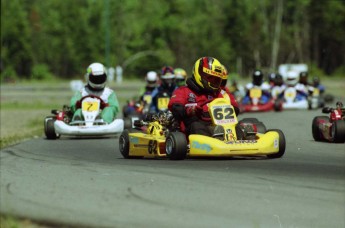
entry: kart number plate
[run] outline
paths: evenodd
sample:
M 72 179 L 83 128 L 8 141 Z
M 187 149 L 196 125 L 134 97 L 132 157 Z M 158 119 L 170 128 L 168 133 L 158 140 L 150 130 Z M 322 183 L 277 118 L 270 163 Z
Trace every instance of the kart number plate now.
M 320 92 L 319 89 L 315 88 L 313 92 L 313 96 L 319 96 Z
M 250 97 L 253 98 L 260 98 L 262 95 L 262 90 L 261 89 L 253 88 L 255 89 L 251 89 L 250 92 Z
M 146 104 L 151 104 L 152 100 L 152 96 L 150 95 L 145 95 L 143 96 L 143 100 L 144 100 Z
M 87 111 L 90 112 L 99 110 L 99 102 L 95 101 L 84 101 L 82 104 L 82 109 L 83 111 Z
M 294 90 L 287 90 L 284 95 L 286 99 L 292 99 L 296 97 L 296 91 Z
M 158 98 L 158 110 L 166 110 L 168 108 L 168 104 L 170 100 L 170 99 L 169 97 L 165 97 L 163 98 Z
M 214 105 L 216 106 L 212 106 L 211 110 L 212 116 L 213 119 L 215 124 L 220 125 L 231 123 L 236 123 L 235 114 L 233 107 L 230 105 Z

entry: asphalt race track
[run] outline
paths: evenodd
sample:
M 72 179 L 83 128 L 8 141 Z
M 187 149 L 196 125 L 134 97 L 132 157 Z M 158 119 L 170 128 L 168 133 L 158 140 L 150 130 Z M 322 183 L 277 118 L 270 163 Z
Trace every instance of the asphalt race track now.
M 180 161 L 144 159 L 138 160 L 124 160 L 118 150 L 118 138 L 84 139 L 64 137 L 58 140 L 34 139 L 1 150 L 1 193 L 0 208 L 2 213 L 11 214 L 54 223 L 96 227 L 336 227 L 345 228 L 345 145 L 315 142 L 312 137 L 311 124 L 314 116 L 322 115 L 320 110 L 314 111 L 304 111 L 286 111 L 279 113 L 244 114 L 239 117 L 257 117 L 266 124 L 267 128 L 277 128 L 284 131 L 287 142 L 286 155 L 280 159 L 244 158 L 218 159 L 188 159 Z

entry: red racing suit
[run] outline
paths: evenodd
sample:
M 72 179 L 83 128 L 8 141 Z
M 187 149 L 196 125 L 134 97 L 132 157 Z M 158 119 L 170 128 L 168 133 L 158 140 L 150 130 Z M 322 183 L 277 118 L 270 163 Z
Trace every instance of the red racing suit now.
M 212 123 L 209 115 L 207 103 L 211 102 L 215 98 L 223 98 L 229 97 L 231 103 L 234 108 L 237 116 L 239 112 L 238 105 L 233 95 L 228 91 L 221 89 L 217 92 L 213 94 L 205 94 L 196 84 L 193 80 L 189 79 L 187 81 L 187 86 L 182 86 L 176 89 L 173 94 L 168 104 L 168 108 L 172 113 L 175 119 L 181 123 L 181 130 L 189 134 L 190 126 L 193 122 L 201 122 L 201 125 L 205 123 L 211 125 Z M 202 109 L 203 110 L 197 113 L 189 111 L 192 106 L 201 106 Z

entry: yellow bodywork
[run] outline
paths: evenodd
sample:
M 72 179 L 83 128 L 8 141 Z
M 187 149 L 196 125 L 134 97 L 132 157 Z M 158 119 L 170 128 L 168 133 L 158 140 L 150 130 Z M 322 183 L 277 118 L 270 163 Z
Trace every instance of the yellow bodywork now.
M 273 131 L 262 134 L 257 133 L 257 139 L 253 140 L 249 140 L 223 141 L 213 138 L 201 135 L 189 135 L 190 145 L 190 150 L 188 154 L 191 157 L 196 156 L 200 156 L 207 157 L 205 156 L 215 157 L 238 156 L 246 156 L 267 155 L 277 153 L 279 150 L 279 134 Z
M 220 139 L 202 135 L 193 134 L 189 136 L 189 148 L 186 148 L 187 152 L 187 157 L 220 157 L 243 156 L 269 155 L 274 154 L 279 152 L 279 141 L 280 141 L 278 132 L 273 131 L 267 132 L 264 134 L 257 133 L 254 140 L 237 140 L 236 129 L 238 122 L 235 112 L 228 99 L 223 98 L 219 98 L 209 103 L 209 112 L 214 125 L 221 126 L 224 130 L 223 139 Z M 165 146 L 165 138 L 162 127 L 157 121 L 149 124 L 146 133 L 129 133 L 129 156 L 141 156 L 150 158 L 159 157 L 166 157 Z
M 163 128 L 157 121 L 150 123 L 145 133 L 141 132 L 135 133 L 129 133 L 129 156 L 142 156 L 150 158 L 157 157 L 166 157 L 165 148 L 165 137 L 163 134 Z

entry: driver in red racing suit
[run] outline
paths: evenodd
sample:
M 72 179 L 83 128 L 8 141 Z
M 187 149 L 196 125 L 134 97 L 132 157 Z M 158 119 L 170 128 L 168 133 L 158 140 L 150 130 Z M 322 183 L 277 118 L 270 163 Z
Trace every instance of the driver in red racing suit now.
M 207 104 L 216 98 L 224 98 L 229 99 L 234 108 L 237 116 L 239 112 L 238 105 L 233 95 L 221 88 L 221 84 L 223 80 L 227 79 L 228 76 L 225 67 L 216 59 L 212 57 L 203 57 L 198 59 L 194 65 L 192 77 L 187 79 L 186 86 L 182 86 L 175 90 L 170 100 L 168 107 L 175 119 L 181 123 L 181 130 L 185 132 L 187 136 L 191 134 L 200 134 L 208 136 L 212 136 L 214 132 L 211 119 L 208 112 L 208 106 Z

